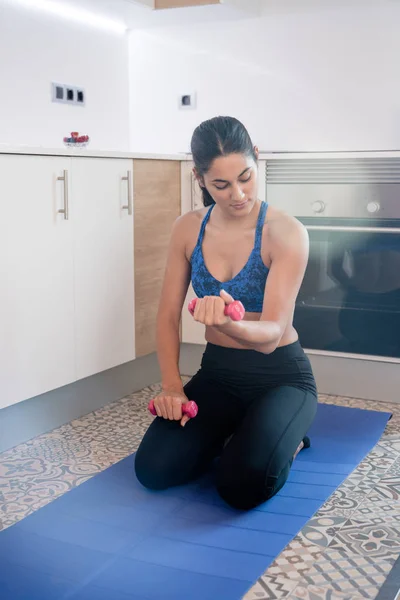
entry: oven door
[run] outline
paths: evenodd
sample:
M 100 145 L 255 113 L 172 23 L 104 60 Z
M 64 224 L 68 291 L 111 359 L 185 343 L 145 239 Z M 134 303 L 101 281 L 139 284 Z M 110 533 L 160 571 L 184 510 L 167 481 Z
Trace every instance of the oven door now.
M 370 357 L 380 357 L 384 360 L 400 361 L 400 222 L 380 223 L 373 226 L 328 219 L 320 220 L 315 224 L 316 219 L 300 219 L 308 229 L 310 242 L 309 260 L 304 279 L 297 299 L 294 321 L 302 346 L 311 352 L 332 353 Z

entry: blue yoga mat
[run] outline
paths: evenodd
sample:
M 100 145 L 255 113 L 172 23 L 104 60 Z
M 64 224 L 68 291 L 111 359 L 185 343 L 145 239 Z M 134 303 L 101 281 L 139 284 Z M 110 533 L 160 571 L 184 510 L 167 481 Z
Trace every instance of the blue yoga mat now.
M 150 492 L 141 487 L 134 477 L 132 456 L 125 459 L 13 526 L 0 533 L 0 600 L 239 600 L 276 557 L 379 440 L 391 414 L 319 404 L 316 420 L 310 431 L 312 447 L 300 453 L 295 461 L 288 481 L 279 494 L 254 511 L 242 512 L 228 508 L 217 494 L 212 482 L 212 474 L 193 484 L 163 492 Z

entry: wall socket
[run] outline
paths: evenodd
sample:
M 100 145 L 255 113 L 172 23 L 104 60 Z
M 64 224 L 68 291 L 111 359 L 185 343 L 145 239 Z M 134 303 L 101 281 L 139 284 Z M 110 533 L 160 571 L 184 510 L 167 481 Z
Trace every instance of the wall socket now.
M 80 106 L 85 106 L 86 98 L 84 89 L 80 87 L 63 84 L 52 82 L 51 87 L 52 98 L 52 102 L 55 102 Z

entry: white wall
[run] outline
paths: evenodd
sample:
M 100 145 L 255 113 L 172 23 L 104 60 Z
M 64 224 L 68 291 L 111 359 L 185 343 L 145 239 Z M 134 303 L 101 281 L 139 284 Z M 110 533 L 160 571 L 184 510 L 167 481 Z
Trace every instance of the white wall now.
M 91 139 L 91 147 L 98 149 L 129 149 L 128 52 L 128 37 L 95 30 L 37 12 L 0 3 L 0 144 L 60 147 L 64 136 L 76 130 L 89 135 Z M 51 103 L 51 81 L 81 86 L 86 90 L 86 108 Z
M 141 151 L 150 151 L 156 147 L 160 152 L 188 151 L 192 129 L 202 120 L 218 114 L 231 114 L 243 120 L 248 127 L 256 143 L 264 150 L 312 150 L 391 149 L 400 147 L 400 3 L 390 0 L 338 3 L 333 0 L 309 3 L 296 1 L 304 9 L 298 12 L 267 10 L 262 18 L 203 25 L 165 30 L 132 33 L 130 43 L 131 101 L 131 147 Z M 177 107 L 177 95 L 197 90 L 198 109 L 194 111 L 180 111 Z

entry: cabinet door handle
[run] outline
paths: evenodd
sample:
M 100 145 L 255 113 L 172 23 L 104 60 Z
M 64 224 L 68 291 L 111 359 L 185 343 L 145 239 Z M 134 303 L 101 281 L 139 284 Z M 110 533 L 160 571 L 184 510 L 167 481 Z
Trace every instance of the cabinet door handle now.
M 68 220 L 69 218 L 69 204 L 68 183 L 68 170 L 64 170 L 63 172 L 63 176 L 58 176 L 57 179 L 59 181 L 63 181 L 64 183 L 64 208 L 58 210 L 58 214 L 59 213 L 64 215 L 64 220 Z
M 128 191 L 127 190 L 128 198 L 128 202 L 127 204 L 122 206 L 122 209 L 128 211 L 128 215 L 132 215 L 132 200 L 131 179 L 131 171 L 128 171 L 126 176 L 122 176 L 122 181 L 127 181 L 127 185 Z

